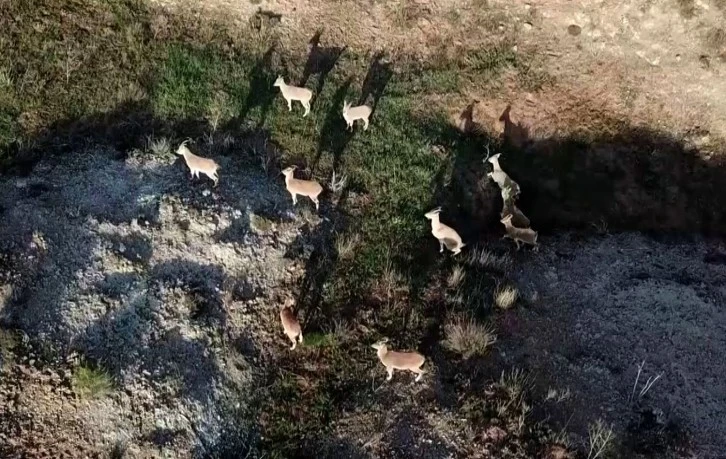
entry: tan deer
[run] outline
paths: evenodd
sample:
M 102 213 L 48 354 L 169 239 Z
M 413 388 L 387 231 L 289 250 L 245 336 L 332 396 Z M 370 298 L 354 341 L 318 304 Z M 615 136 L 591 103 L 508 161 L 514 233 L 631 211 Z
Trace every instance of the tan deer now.
M 499 160 L 501 153 L 497 153 L 486 160 L 492 165 L 493 169 L 491 172 L 487 173 L 487 176 L 495 181 L 500 188 L 504 200 L 515 199 L 520 195 L 520 188 L 518 184 L 510 178 L 508 174 L 502 170 Z
M 441 211 L 441 207 L 439 207 L 426 213 L 425 217 L 431 221 L 432 233 L 439 241 L 440 245 L 440 252 L 444 252 L 444 246 L 455 255 L 459 254 L 465 245 L 457 232 L 452 228 L 440 222 L 439 215 Z
M 295 349 L 299 339 L 301 345 L 303 342 L 303 336 L 300 324 L 293 311 L 291 306 L 295 304 L 293 299 L 288 299 L 280 312 L 280 316 L 283 327 L 285 333 L 292 342 L 291 350 Z
M 201 157 L 193 154 L 186 145 L 190 139 L 188 139 L 183 141 L 177 149 L 176 153 L 184 157 L 185 162 L 190 170 L 192 178 L 198 178 L 200 172 L 214 181 L 214 186 L 216 187 L 218 183 L 218 179 L 217 170 L 219 169 L 219 165 L 213 160 Z
M 314 203 L 316 207 L 316 210 L 319 210 L 319 202 L 318 197 L 324 189 L 317 181 L 311 180 L 294 179 L 294 171 L 297 166 L 290 166 L 282 171 L 282 173 L 285 177 L 286 188 L 291 195 L 293 200 L 293 205 L 296 205 L 297 201 L 297 195 L 309 197 Z
M 298 87 L 286 84 L 282 76 L 278 76 L 273 86 L 279 87 L 282 94 L 288 105 L 289 111 L 292 111 L 292 101 L 299 101 L 305 109 L 304 118 L 310 113 L 310 102 L 313 95 L 312 91 L 306 88 Z
M 503 201 L 503 207 L 501 212 L 500 217 L 503 218 L 511 214 L 513 217 L 511 221 L 512 225 L 518 228 L 528 228 L 530 225 L 530 221 L 523 213 L 515 204 L 512 198 Z
M 538 233 L 530 228 L 517 228 L 512 225 L 513 214 L 510 214 L 500 220 L 505 227 L 506 234 L 502 238 L 510 238 L 515 242 L 518 251 L 520 248 L 520 242 L 529 244 L 534 246 L 534 251 L 538 249 L 537 239 Z
M 388 350 L 387 343 L 387 338 L 372 345 L 373 348 L 377 350 L 377 355 L 382 364 L 385 366 L 388 374 L 387 381 L 390 381 L 393 377 L 394 370 L 408 370 L 417 374 L 415 381 L 419 381 L 425 372 L 421 367 L 425 361 L 425 357 L 417 352 L 397 352 Z
M 372 113 L 372 109 L 366 105 L 362 105 L 354 107 L 346 100 L 344 103 L 343 112 L 343 116 L 347 124 L 347 129 L 353 130 L 353 125 L 356 120 L 362 120 L 364 123 L 364 130 L 367 130 L 369 125 L 369 117 Z

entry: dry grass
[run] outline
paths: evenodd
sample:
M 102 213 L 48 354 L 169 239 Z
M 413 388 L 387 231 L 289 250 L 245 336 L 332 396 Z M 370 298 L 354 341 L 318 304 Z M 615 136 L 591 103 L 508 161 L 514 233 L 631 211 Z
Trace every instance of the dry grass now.
M 340 259 L 350 259 L 354 255 L 356 248 L 360 245 L 361 239 L 359 233 L 352 233 L 348 234 L 338 234 L 336 237 L 335 244 L 336 250 Z
M 589 426 L 588 430 L 589 442 L 589 449 L 587 459 L 596 459 L 602 457 L 612 449 L 612 443 L 614 438 L 613 429 L 602 420 L 599 420 Z
M 479 249 L 471 252 L 468 259 L 469 263 L 480 266 L 483 268 L 502 272 L 506 272 L 510 270 L 513 264 L 512 258 L 506 254 L 499 256 L 485 249 Z
M 461 265 L 456 265 L 447 279 L 447 284 L 450 289 L 454 289 L 458 288 L 466 277 L 466 273 L 464 269 Z
M 168 139 L 164 137 L 156 139 L 151 137 L 147 139 L 147 149 L 152 152 L 153 155 L 158 156 L 168 156 L 171 152 L 171 145 Z
M 511 286 L 506 286 L 504 287 L 498 286 L 494 293 L 494 301 L 497 307 L 503 310 L 509 309 L 516 304 L 519 295 L 518 291 L 515 287 Z
M 274 228 L 274 222 L 260 215 L 250 213 L 249 219 L 250 227 L 254 232 L 259 233 L 266 233 Z
M 488 349 L 497 339 L 492 326 L 479 323 L 468 317 L 459 316 L 450 321 L 445 327 L 446 338 L 443 344 L 446 348 L 460 354 L 465 358 L 484 355 Z

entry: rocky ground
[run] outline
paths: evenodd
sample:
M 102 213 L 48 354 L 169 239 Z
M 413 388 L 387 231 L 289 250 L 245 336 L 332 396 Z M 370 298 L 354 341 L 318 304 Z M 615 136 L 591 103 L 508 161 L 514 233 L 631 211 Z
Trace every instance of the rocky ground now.
M 190 180 L 185 166 L 170 155 L 153 159 L 142 156 L 118 159 L 112 151 L 89 151 L 65 161 L 50 160 L 39 164 L 33 176 L 2 179 L 2 241 L 4 324 L 19 328 L 28 342 L 21 361 L 3 360 L 2 433 L 9 450 L 36 457 L 63 451 L 70 456 L 110 451 L 116 443 L 127 445 L 133 457 L 150 457 L 176 450 L 195 450 L 221 434 L 220 413 L 229 394 L 251 384 L 253 366 L 278 334 L 277 297 L 294 278 L 298 265 L 288 254 L 307 222 L 293 213 L 281 182 L 266 176 L 261 168 L 241 162 L 222 162 L 221 185 L 212 189 L 210 180 Z M 118 386 L 110 397 L 99 400 L 81 400 L 71 391 L 72 373 L 81 358 L 102 363 Z M 66 435 L 59 446 L 54 430 L 67 432 L 68 426 L 75 435 Z

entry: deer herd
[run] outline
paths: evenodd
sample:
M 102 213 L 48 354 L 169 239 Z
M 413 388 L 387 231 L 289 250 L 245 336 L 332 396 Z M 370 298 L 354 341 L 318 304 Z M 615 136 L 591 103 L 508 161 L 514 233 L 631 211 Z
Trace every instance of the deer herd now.
M 500 188 L 503 203 L 500 222 L 504 225 L 505 234 L 502 238 L 509 238 L 514 241 L 518 251 L 521 243 L 530 244 L 537 250 L 537 232 L 531 229 L 529 220 L 515 204 L 520 192 L 520 187 L 501 167 L 499 161 L 500 153 L 484 159 L 484 163 L 490 163 L 492 168 L 487 174 Z M 417 374 L 416 381 L 420 380 L 425 371 L 421 369 L 426 358 L 418 352 L 396 352 L 388 349 L 386 338 L 374 344 L 379 359 L 388 372 L 387 382 L 392 379 L 394 370 L 408 370 Z M 431 223 L 431 233 L 439 241 L 441 253 L 445 248 L 457 256 L 466 245 L 456 230 L 440 221 L 441 206 L 423 214 Z M 324 189 L 316 180 L 305 180 L 293 178 L 296 166 L 290 166 L 281 171 L 285 178 L 286 189 L 292 197 L 293 205 L 297 204 L 297 195 L 308 197 L 319 211 L 319 196 Z M 198 178 L 200 173 L 206 175 L 217 187 L 219 165 L 213 160 L 193 154 L 187 146 L 188 140 L 184 140 L 175 153 L 182 156 L 191 173 L 191 178 Z M 290 110 L 294 101 L 300 102 L 305 110 L 303 117 L 309 115 L 313 93 L 310 89 L 286 84 L 282 76 L 278 76 L 273 86 L 278 87 Z M 294 300 L 288 299 L 279 313 L 284 331 L 292 343 L 291 351 L 295 349 L 298 343 L 303 343 L 302 328 L 293 310 Z M 346 129 L 353 130 L 355 121 L 362 120 L 364 130 L 368 129 L 372 108 L 366 105 L 353 107 L 348 101 L 344 101 L 342 115 L 347 125 Z

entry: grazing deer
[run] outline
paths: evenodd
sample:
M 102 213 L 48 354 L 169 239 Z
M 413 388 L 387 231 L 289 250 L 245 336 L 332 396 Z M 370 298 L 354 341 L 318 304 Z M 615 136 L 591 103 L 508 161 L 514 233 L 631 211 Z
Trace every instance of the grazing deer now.
M 297 202 L 297 195 L 306 196 L 310 198 L 315 204 L 317 210 L 319 210 L 319 202 L 318 197 L 323 190 L 323 188 L 317 181 L 311 180 L 294 179 L 294 171 L 297 166 L 290 166 L 282 171 L 282 175 L 284 175 L 287 190 L 291 195 L 295 206 Z
M 294 300 L 290 299 L 285 302 L 285 304 L 280 312 L 280 316 L 283 327 L 285 333 L 292 342 L 291 350 L 295 350 L 297 343 L 298 338 L 301 345 L 303 342 L 303 336 L 300 324 L 291 307 L 294 303 Z
M 219 165 L 215 161 L 195 155 L 190 151 L 186 145 L 190 139 L 188 139 L 183 141 L 177 149 L 176 153 L 184 157 L 185 162 L 190 170 L 192 178 L 198 178 L 200 173 L 202 173 L 214 181 L 214 186 L 216 187 L 218 183 L 218 179 L 217 170 L 219 169 Z
M 388 350 L 386 338 L 372 345 L 373 348 L 377 350 L 377 355 L 382 364 L 385 366 L 388 374 L 387 381 L 390 381 L 393 377 L 394 370 L 408 370 L 417 374 L 415 381 L 419 381 L 425 372 L 421 367 L 425 361 L 425 357 L 419 353 L 415 352 L 397 352 Z
M 299 101 L 305 109 L 304 118 L 310 113 L 310 102 L 313 95 L 312 91 L 308 89 L 285 84 L 284 80 L 282 76 L 278 76 L 273 86 L 279 87 L 282 94 L 288 105 L 289 111 L 292 111 L 292 101 Z
M 506 233 L 502 238 L 510 238 L 515 242 L 518 251 L 520 248 L 520 242 L 529 244 L 533 246 L 536 251 L 538 248 L 537 239 L 538 233 L 530 228 L 517 228 L 512 225 L 513 214 L 510 214 L 500 220 L 505 227 Z
M 362 120 L 364 123 L 364 130 L 367 130 L 369 125 L 369 117 L 372 113 L 372 109 L 366 105 L 364 105 L 353 107 L 351 105 L 348 101 L 344 101 L 343 116 L 347 124 L 347 129 L 353 130 L 353 125 L 356 120 Z

